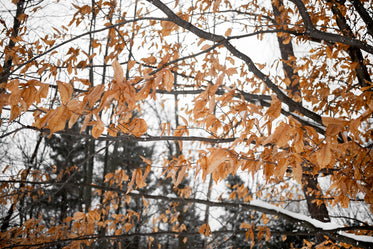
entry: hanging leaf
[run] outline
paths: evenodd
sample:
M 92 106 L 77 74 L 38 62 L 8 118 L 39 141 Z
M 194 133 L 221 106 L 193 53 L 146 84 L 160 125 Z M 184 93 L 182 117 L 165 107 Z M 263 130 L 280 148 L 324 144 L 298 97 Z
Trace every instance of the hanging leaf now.
M 316 153 L 317 162 L 321 168 L 323 168 L 328 165 L 331 161 L 332 157 L 332 154 L 328 143 L 324 144 L 323 144 L 319 150 Z
M 214 2 L 213 9 L 214 12 L 217 12 L 219 8 L 219 4 L 220 5 L 222 0 L 214 0 L 216 1 L 212 1 Z
M 131 180 L 128 184 L 127 186 L 127 190 L 126 194 L 130 193 L 132 191 L 136 178 L 137 173 L 137 169 L 133 171 L 132 174 Z
M 103 93 L 105 89 L 104 85 L 97 85 L 99 86 L 92 87 L 89 92 L 85 98 L 86 101 L 88 101 L 89 106 L 92 108 L 99 99 L 101 99 Z
M 84 219 L 86 217 L 85 213 L 81 212 L 76 212 L 73 217 L 73 220 L 77 220 L 76 221 Z
M 11 122 L 17 118 L 21 113 L 21 108 L 17 105 L 13 105 L 11 108 L 11 113 L 9 118 L 9 122 Z
M 286 169 L 287 171 L 289 161 L 288 158 L 284 157 L 281 157 L 277 164 L 276 169 L 274 171 L 274 176 L 281 177 L 283 177 L 286 172 Z
M 242 224 L 241 222 L 240 229 L 251 229 L 252 225 L 251 227 L 251 224 L 243 222 Z
M 175 187 L 177 187 L 181 182 L 184 178 L 187 168 L 188 167 L 184 166 L 180 169 L 182 170 L 179 170 L 177 179 L 175 183 L 174 184 Z
M 143 176 L 141 169 L 136 169 L 137 173 L 136 174 L 136 182 L 137 188 L 141 188 L 146 186 L 147 184 L 145 182 L 145 176 Z
M 79 119 L 80 115 L 76 114 L 77 113 L 72 113 L 68 123 L 68 127 L 69 129 L 75 124 L 78 119 Z
M 171 34 L 172 31 L 177 29 L 178 28 L 177 24 L 173 23 L 175 22 L 165 21 L 161 21 L 161 25 L 162 29 L 161 32 L 163 36 L 167 36 Z
M 148 129 L 146 121 L 143 119 L 137 118 L 132 121 L 130 127 L 130 131 L 134 136 L 138 137 L 144 134 L 147 130 Z
M 61 106 L 54 110 L 51 110 L 50 112 L 50 116 L 47 127 L 48 128 L 50 129 L 50 135 L 58 131 L 65 129 L 66 123 L 71 114 L 65 106 Z
M 46 98 L 48 95 L 49 89 L 49 85 L 47 84 L 41 84 L 38 94 L 38 101 L 36 102 L 40 102 L 41 100 L 42 99 Z
M 229 36 L 231 34 L 232 30 L 231 28 L 230 28 L 226 30 L 225 35 L 225 36 Z
M 36 101 L 37 101 L 38 93 L 38 92 L 34 84 L 29 82 L 28 83 L 27 88 L 26 86 L 22 92 L 22 98 L 24 101 L 23 106 L 23 110 L 26 111 L 27 111 L 30 106 Z
M 198 230 L 198 232 L 202 235 L 208 236 L 207 237 L 211 235 L 211 230 L 209 224 L 204 224 L 200 226 Z
M 281 112 L 281 110 L 282 102 L 274 95 L 272 95 L 272 99 L 270 107 L 268 109 L 265 114 L 267 119 L 271 121 L 275 120 L 276 118 L 280 116 Z
M 165 69 L 163 75 L 163 83 L 167 91 L 170 92 L 172 90 L 174 83 L 174 76 L 170 69 Z
M 72 85 L 70 84 L 64 83 L 60 81 L 57 81 L 58 90 L 60 95 L 61 101 L 63 105 L 66 105 L 71 98 L 72 97 L 73 89 Z
M 302 184 L 302 180 L 303 170 L 301 164 L 295 164 L 297 165 L 293 166 L 293 176 L 296 181 L 300 184 Z
M 177 137 L 181 137 L 183 134 L 187 134 L 188 135 L 189 133 L 188 128 L 184 125 L 179 125 L 175 130 L 173 135 Z
M 263 145 L 270 145 L 268 144 L 275 145 L 275 144 L 279 147 L 287 146 L 289 141 L 290 141 L 290 137 L 291 127 L 287 124 L 283 122 L 281 122 L 274 132 L 263 141 Z
M 303 129 L 299 128 L 297 129 L 296 130 L 296 134 L 293 144 L 294 147 L 296 152 L 298 153 L 302 153 L 304 150 L 304 142 L 303 137 L 304 133 Z
M 98 119 L 92 129 L 92 136 L 97 139 L 99 137 L 100 137 L 104 130 L 104 124 L 102 120 L 98 117 L 96 116 L 97 120 Z
M 224 163 L 228 163 L 229 164 L 231 169 L 235 168 L 234 167 L 234 163 L 233 160 L 230 156 L 230 153 L 224 149 L 210 149 L 211 155 L 208 157 L 207 168 L 205 172 L 206 175 L 211 173 L 217 170 L 220 165 Z
M 119 83 L 123 81 L 124 79 L 124 73 L 122 68 L 120 64 L 117 60 L 114 60 L 112 64 L 112 66 L 114 70 L 114 78 L 113 78 L 116 83 Z
M 151 56 L 146 58 L 142 58 L 142 62 L 143 61 L 148 64 L 152 64 L 151 65 L 156 63 L 157 60 L 156 59 L 152 54 Z

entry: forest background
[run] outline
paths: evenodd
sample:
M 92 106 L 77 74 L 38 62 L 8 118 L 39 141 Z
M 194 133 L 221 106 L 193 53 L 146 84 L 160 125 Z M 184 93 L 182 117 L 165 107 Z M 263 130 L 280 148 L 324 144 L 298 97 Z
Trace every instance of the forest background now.
M 111 0 L 89 1 L 14 0 L 0 2 L 0 86 L 1 130 L 0 199 L 1 207 L 0 248 L 313 248 L 373 248 L 373 218 L 372 115 L 373 5 L 372 0 L 277 0 L 269 1 L 187 0 L 171 1 L 149 0 L 117 1 Z

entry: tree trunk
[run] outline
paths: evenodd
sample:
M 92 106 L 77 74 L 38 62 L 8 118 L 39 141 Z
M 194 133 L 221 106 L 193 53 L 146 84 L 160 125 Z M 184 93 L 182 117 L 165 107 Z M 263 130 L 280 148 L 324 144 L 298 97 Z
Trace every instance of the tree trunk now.
M 86 165 L 86 173 L 85 182 L 86 184 L 90 184 L 92 183 L 94 164 L 94 155 L 93 157 L 95 150 L 95 140 L 91 139 L 90 138 L 87 142 L 88 148 L 88 156 L 90 157 Z M 92 197 L 92 193 L 91 188 L 87 187 L 85 189 L 85 197 L 84 195 L 85 203 L 85 212 L 88 212 L 90 207 Z M 96 22 L 96 17 L 94 9 L 95 5 L 95 1 L 93 0 L 91 2 L 92 12 L 92 16 L 90 24 L 90 31 L 94 31 Z M 90 60 L 89 73 L 89 79 L 91 86 L 94 86 L 94 73 L 93 62 L 93 58 L 92 56 Z M 90 56 L 94 53 L 92 43 L 94 38 L 92 33 L 90 33 L 89 38 L 90 38 L 89 49 L 89 54 Z M 91 130 L 91 128 L 88 129 Z
M 312 218 L 316 219 L 323 222 L 329 222 L 330 220 L 329 214 L 327 209 L 325 203 L 322 198 L 322 191 L 319 187 L 317 177 L 313 176 L 312 173 L 309 173 L 304 170 L 302 176 L 302 188 L 307 204 L 308 210 Z M 298 76 L 293 70 L 294 63 L 288 63 L 289 58 L 293 57 L 294 55 L 293 47 L 291 41 L 285 45 L 283 37 L 278 37 L 279 47 L 280 48 L 283 65 L 286 77 L 290 78 L 290 84 L 288 87 L 292 95 L 302 96 L 299 88 Z M 285 24 L 280 10 L 284 8 L 282 0 L 279 0 L 275 2 L 273 0 L 272 5 L 276 21 L 281 24 Z M 322 242 L 325 238 L 321 235 L 316 236 L 318 242 Z
M 365 64 L 364 63 L 364 58 L 359 48 L 353 47 L 350 46 L 347 50 L 352 62 L 358 63 L 359 66 L 355 68 L 355 72 L 359 82 L 360 87 L 364 87 L 369 86 L 369 82 L 371 82 L 370 76 L 367 69 Z M 340 3 L 337 3 L 333 0 L 328 1 L 332 4 L 332 11 L 336 19 L 337 24 L 340 30 L 348 36 L 353 37 L 355 38 L 353 33 L 345 18 L 342 13 L 338 7 Z M 356 2 L 358 1 L 354 1 L 356 6 Z
M 290 84 L 287 85 L 287 89 L 288 89 L 290 93 L 290 97 L 294 98 L 295 102 L 301 102 L 301 93 L 299 87 L 299 80 L 298 82 L 299 77 L 297 73 L 294 73 L 293 66 L 295 65 L 295 61 L 289 61 L 289 59 L 294 58 L 294 53 L 293 49 L 292 42 L 285 42 L 286 38 L 285 37 L 277 36 L 278 41 L 281 54 L 282 61 L 285 77 L 290 80 Z M 279 10 L 284 8 L 282 0 L 272 1 L 272 6 L 275 17 L 276 23 L 278 25 L 286 25 L 285 21 L 283 17 L 283 13 Z
M 212 175 L 210 175 L 210 177 L 208 187 L 207 197 L 207 201 L 209 201 L 211 196 L 211 190 L 213 182 Z M 207 224 L 209 223 L 209 219 L 210 211 L 209 213 L 210 207 L 209 205 L 206 205 L 205 215 L 204 219 L 204 223 Z M 205 237 L 203 240 L 203 248 L 205 248 L 206 249 L 208 245 L 208 239 Z
M 15 38 L 18 36 L 21 24 L 21 22 L 19 18 L 25 11 L 25 6 L 26 0 L 19 0 L 16 5 L 17 9 L 16 8 L 16 13 L 14 17 L 14 21 L 12 31 L 11 37 L 9 40 L 8 46 L 4 52 L 6 54 L 10 51 L 14 49 L 16 44 L 11 38 Z M 7 82 L 10 74 L 13 63 L 13 57 L 11 56 L 6 56 L 6 59 L 2 67 L 2 71 L 0 73 L 0 84 L 3 83 Z M 1 93 L 5 92 L 5 88 L 1 87 L 0 89 L 0 93 Z
M 178 222 L 180 225 L 185 223 L 185 212 L 184 214 L 185 203 L 181 202 L 180 202 L 176 208 L 179 214 L 178 218 Z M 186 236 L 180 235 L 178 237 L 178 248 L 181 249 L 186 249 L 187 247 L 187 245 Z M 178 117 L 178 112 L 177 95 L 173 95 L 175 96 L 175 113 L 176 127 L 179 126 Z M 179 157 L 182 153 L 181 149 L 178 142 L 176 141 L 175 143 L 176 153 L 175 157 Z M 185 184 L 185 179 L 183 179 L 181 183 L 179 185 L 180 188 L 185 188 L 184 182 Z M 175 77 L 175 85 L 176 83 L 176 75 Z

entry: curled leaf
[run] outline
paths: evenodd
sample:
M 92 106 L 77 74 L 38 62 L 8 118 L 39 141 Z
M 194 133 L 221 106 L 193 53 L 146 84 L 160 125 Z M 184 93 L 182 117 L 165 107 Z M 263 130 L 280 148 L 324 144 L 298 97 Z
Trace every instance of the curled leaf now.
M 144 134 L 147 130 L 147 124 L 145 120 L 143 119 L 138 118 L 131 122 L 130 128 L 130 132 L 135 136 L 138 137 Z

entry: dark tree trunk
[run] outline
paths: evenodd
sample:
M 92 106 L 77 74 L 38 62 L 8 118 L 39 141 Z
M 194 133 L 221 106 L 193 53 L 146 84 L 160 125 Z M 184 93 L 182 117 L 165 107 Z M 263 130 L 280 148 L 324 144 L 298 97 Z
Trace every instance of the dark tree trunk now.
M 329 214 L 324 201 L 322 199 L 322 192 L 318 184 L 317 177 L 308 172 L 304 170 L 302 177 L 302 188 L 307 204 L 309 212 L 312 218 L 316 219 L 323 222 L 327 222 L 330 220 Z M 293 96 L 295 95 L 302 96 L 299 88 L 298 75 L 294 73 L 293 66 L 295 66 L 294 62 L 287 63 L 289 59 L 294 56 L 293 47 L 291 41 L 286 44 L 285 45 L 284 40 L 282 37 L 278 37 L 279 46 L 281 53 L 284 71 L 286 76 L 291 82 L 288 88 Z M 272 5 L 274 12 L 275 17 L 278 24 L 285 24 L 281 11 L 284 7 L 282 0 L 272 1 Z M 322 235 L 316 235 L 317 242 L 322 242 L 324 239 Z
M 19 18 L 25 11 L 25 6 L 26 0 L 19 0 L 16 7 L 17 7 L 15 16 L 14 17 L 14 21 L 12 31 L 11 38 L 15 38 L 18 36 L 21 24 L 21 22 Z M 8 56 L 5 61 L 2 67 L 2 69 L 0 73 L 0 84 L 3 83 L 7 82 L 10 74 L 13 63 L 13 58 L 12 56 Z M 6 55 L 7 51 L 11 51 L 15 47 L 16 43 L 11 39 L 9 39 L 9 42 L 5 52 Z M 0 93 L 2 93 L 6 90 L 4 88 L 0 88 Z
M 295 102 L 300 102 L 301 98 L 301 93 L 299 87 L 299 80 L 298 82 L 299 76 L 294 72 L 293 67 L 295 65 L 295 61 L 288 60 L 294 57 L 294 52 L 293 47 L 291 41 L 287 42 L 285 37 L 277 36 L 278 41 L 281 54 L 282 63 L 285 75 L 290 81 L 290 85 L 287 85 L 287 89 L 290 93 L 290 97 L 294 98 Z M 283 19 L 282 13 L 280 9 L 284 8 L 282 0 L 272 1 L 272 6 L 275 17 L 276 23 L 278 25 L 286 25 L 286 20 Z

